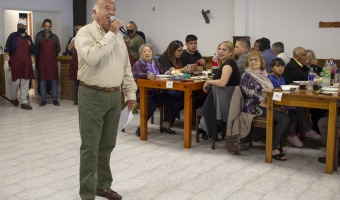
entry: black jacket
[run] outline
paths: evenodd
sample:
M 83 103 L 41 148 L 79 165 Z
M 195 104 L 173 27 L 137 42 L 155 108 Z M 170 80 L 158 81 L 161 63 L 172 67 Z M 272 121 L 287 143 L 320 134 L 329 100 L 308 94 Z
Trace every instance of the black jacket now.
M 286 82 L 286 84 L 290 84 L 294 81 L 306 81 L 308 80 L 309 68 L 306 66 L 300 67 L 300 66 L 292 57 L 289 63 L 285 66 L 285 70 L 284 71 L 283 76 Z

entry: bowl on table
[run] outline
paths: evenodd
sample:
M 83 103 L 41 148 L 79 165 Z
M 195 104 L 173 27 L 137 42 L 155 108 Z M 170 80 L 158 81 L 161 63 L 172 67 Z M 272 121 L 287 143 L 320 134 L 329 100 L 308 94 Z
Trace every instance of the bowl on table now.
M 170 80 L 177 81 L 179 81 L 185 78 L 184 74 L 180 75 L 170 75 Z
M 191 74 L 187 74 L 189 73 L 183 75 L 185 79 L 186 78 L 190 78 L 191 76 Z

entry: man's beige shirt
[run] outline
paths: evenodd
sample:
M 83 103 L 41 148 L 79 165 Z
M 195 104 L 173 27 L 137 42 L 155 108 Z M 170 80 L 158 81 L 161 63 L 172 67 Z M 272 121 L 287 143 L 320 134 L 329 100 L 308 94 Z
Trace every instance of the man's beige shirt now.
M 92 23 L 81 28 L 78 32 L 75 38 L 75 47 L 78 53 L 78 80 L 82 81 L 86 84 L 109 88 L 122 86 L 122 89 L 125 95 L 125 100 L 136 100 L 136 93 L 137 87 L 132 75 L 130 61 L 129 61 L 127 49 L 122 36 L 119 33 L 115 34 L 110 31 L 106 33 L 105 31 L 97 22 L 93 21 Z

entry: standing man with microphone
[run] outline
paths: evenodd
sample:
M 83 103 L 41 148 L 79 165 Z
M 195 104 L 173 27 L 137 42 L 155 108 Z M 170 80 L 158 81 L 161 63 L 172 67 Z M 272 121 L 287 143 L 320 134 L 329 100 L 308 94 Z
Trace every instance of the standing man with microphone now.
M 136 93 L 137 87 L 134 81 L 129 60 L 127 49 L 122 36 L 119 32 L 119 28 L 123 26 L 123 22 L 118 19 L 110 20 L 111 16 L 115 16 L 116 6 L 114 0 L 96 0 L 92 12 L 93 22 L 80 29 L 77 34 L 75 40 L 75 47 L 78 53 L 78 78 L 80 81 L 78 102 L 79 120 L 79 126 L 81 138 L 80 157 L 80 189 L 79 193 L 82 200 L 94 199 L 96 195 L 104 197 L 111 200 L 119 200 L 123 198 L 110 188 L 113 180 L 110 168 L 110 159 L 111 153 L 116 144 L 117 131 L 121 108 L 121 88 L 124 93 L 125 99 L 129 110 L 133 110 L 136 105 Z
M 29 86 L 30 79 L 34 79 L 35 61 L 34 52 L 34 47 L 33 42 L 31 38 L 26 32 L 26 20 L 19 19 L 17 26 L 17 31 L 10 34 L 6 42 L 6 45 L 4 51 L 4 66 L 10 75 L 8 82 L 9 86 L 10 96 L 12 100 L 12 104 L 15 106 L 19 106 L 19 102 L 17 99 L 17 94 L 20 84 L 20 94 L 21 108 L 27 110 L 32 110 L 32 107 L 28 104 L 28 100 Z

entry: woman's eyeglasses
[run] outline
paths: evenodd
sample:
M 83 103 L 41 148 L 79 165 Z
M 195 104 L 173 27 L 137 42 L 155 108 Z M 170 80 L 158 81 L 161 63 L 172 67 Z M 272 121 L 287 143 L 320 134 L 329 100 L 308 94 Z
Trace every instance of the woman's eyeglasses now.
M 257 58 L 253 59 L 249 59 L 249 62 L 259 62 L 259 59 Z

